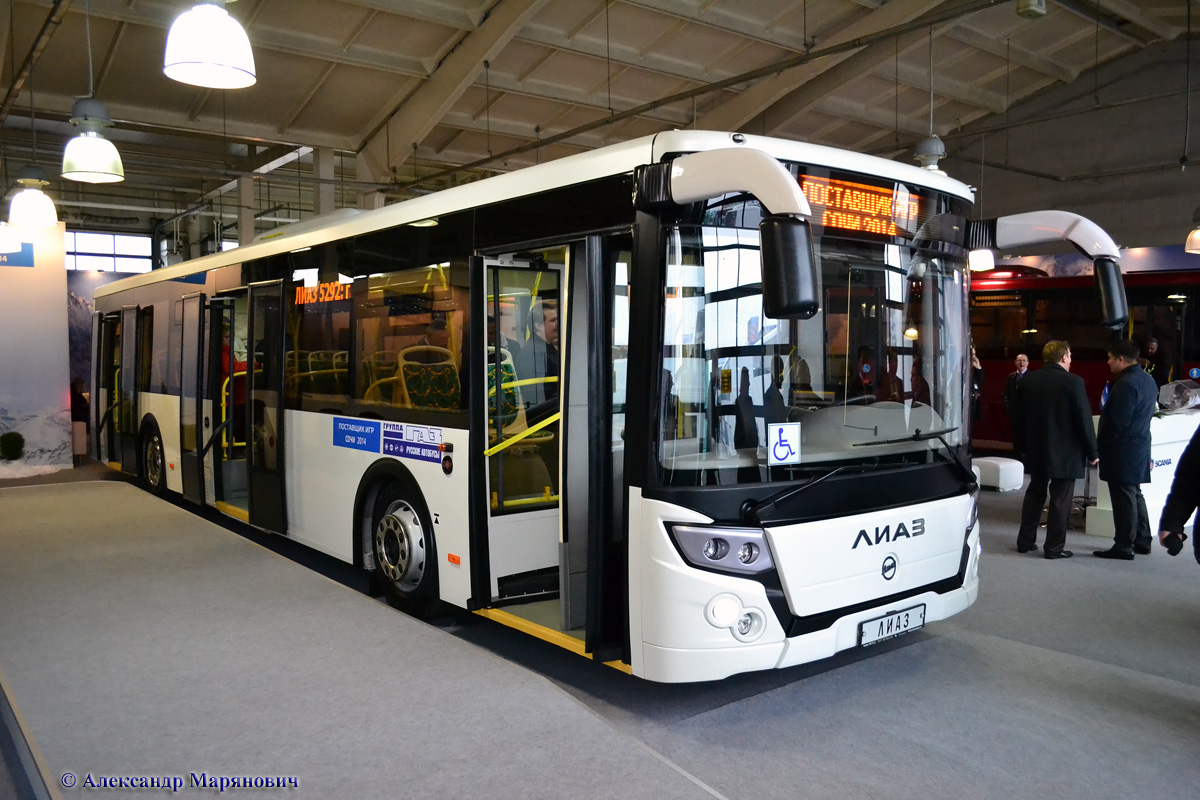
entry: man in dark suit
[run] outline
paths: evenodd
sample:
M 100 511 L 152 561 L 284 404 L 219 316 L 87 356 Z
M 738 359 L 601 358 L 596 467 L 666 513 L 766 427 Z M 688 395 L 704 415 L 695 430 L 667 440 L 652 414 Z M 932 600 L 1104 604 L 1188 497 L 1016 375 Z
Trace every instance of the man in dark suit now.
M 1112 504 L 1114 528 L 1114 544 L 1110 549 L 1093 552 L 1097 557 L 1133 561 L 1135 554 L 1148 555 L 1151 551 L 1151 533 L 1146 504 L 1139 485 L 1150 482 L 1151 439 L 1150 424 L 1156 405 L 1158 389 L 1154 379 L 1138 364 L 1140 352 L 1138 345 L 1130 340 L 1121 338 L 1108 347 L 1108 364 L 1115 377 L 1111 384 L 1107 400 L 1101 411 L 1097 439 L 1101 461 L 1100 478 L 1108 483 Z
M 1023 455 L 1031 480 L 1024 499 L 1016 548 L 1021 553 L 1037 551 L 1036 537 L 1042 509 L 1046 504 L 1049 488 L 1049 508 L 1044 553 L 1046 559 L 1070 558 L 1073 552 L 1063 549 L 1075 481 L 1085 475 L 1086 463 L 1097 464 L 1098 450 L 1083 379 L 1070 374 L 1071 354 L 1068 342 L 1055 340 L 1047 343 L 1042 352 L 1044 368 L 1028 374 L 1019 382 L 1015 396 L 1014 441 L 1017 451 Z
M 1017 386 L 1027 373 L 1029 362 L 1028 355 L 1021 353 L 1016 356 L 1014 362 L 1016 369 L 1006 377 L 1003 393 L 1003 400 L 1006 412 L 1011 420 L 1014 414 L 1014 400 Z

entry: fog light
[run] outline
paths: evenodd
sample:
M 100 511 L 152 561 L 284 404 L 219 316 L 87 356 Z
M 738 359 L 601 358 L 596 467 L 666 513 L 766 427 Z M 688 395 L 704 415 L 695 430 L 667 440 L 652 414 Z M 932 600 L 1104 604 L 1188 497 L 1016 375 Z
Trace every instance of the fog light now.
M 751 642 L 760 637 L 765 629 L 766 621 L 762 613 L 756 609 L 746 609 L 738 619 L 731 631 L 738 640 L 745 642 Z
M 733 594 L 721 594 L 710 600 L 705 609 L 705 619 L 713 626 L 719 628 L 729 628 L 736 622 L 742 612 L 741 603 Z
M 744 564 L 751 564 L 757 559 L 759 552 L 757 545 L 750 542 L 744 542 L 739 549 L 737 556 L 740 562 Z
M 703 553 L 706 558 L 710 560 L 717 561 L 723 559 L 728 552 L 729 548 L 728 542 L 721 538 L 713 538 L 706 541 L 703 547 Z

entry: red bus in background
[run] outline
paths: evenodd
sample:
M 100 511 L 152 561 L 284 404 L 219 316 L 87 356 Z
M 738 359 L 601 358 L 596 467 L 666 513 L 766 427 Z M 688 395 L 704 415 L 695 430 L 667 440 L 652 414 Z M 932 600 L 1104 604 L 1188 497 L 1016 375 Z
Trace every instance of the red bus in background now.
M 972 340 L 985 372 L 980 416 L 972 432 L 976 446 L 1001 449 L 1011 447 L 1011 425 L 1004 407 L 1003 392 L 1006 377 L 1013 371 L 1016 354 L 1025 353 L 1030 359 L 1030 369 L 1041 368 L 1041 347 L 1052 338 L 1069 341 L 1072 352 L 1071 371 L 1084 379 L 1093 414 L 1098 414 L 1100 397 L 1111 375 L 1107 365 L 1107 344 L 1123 335 L 1143 345 L 1151 337 L 1158 340 L 1161 362 L 1157 370 L 1168 370 L 1168 380 L 1187 379 L 1193 369 L 1200 369 L 1200 327 L 1195 310 L 1200 302 L 1200 270 L 1125 272 L 1124 280 L 1130 316 L 1127 326 L 1116 332 L 1103 329 L 1098 322 L 1099 299 L 1092 275 L 1050 277 L 1038 268 L 1019 266 L 999 266 L 992 271 L 973 273 L 970 294 Z

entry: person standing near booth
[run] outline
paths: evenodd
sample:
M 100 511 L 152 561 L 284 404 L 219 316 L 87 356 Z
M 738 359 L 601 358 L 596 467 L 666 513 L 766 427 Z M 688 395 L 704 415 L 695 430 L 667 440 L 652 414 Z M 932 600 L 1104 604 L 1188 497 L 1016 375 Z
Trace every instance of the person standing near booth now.
M 1031 479 L 1023 501 L 1021 520 L 1016 549 L 1022 553 L 1037 551 L 1036 537 L 1042 510 L 1049 498 L 1046 536 L 1043 549 L 1044 557 L 1050 559 L 1070 558 L 1074 553 L 1064 548 L 1075 481 L 1085 476 L 1085 463 L 1096 464 L 1098 457 L 1097 445 L 1083 379 L 1070 374 L 1071 354 L 1067 341 L 1052 340 L 1043 347 L 1042 356 L 1044 364 L 1042 369 L 1030 373 L 1017 384 L 1014 423 L 1014 445 L 1022 455 Z
M 1147 555 L 1151 552 L 1152 537 L 1146 504 L 1139 484 L 1151 481 L 1151 442 L 1150 423 L 1156 407 L 1158 388 L 1155 381 L 1139 363 L 1140 348 L 1132 340 L 1122 339 L 1112 343 L 1108 349 L 1108 366 L 1115 376 L 1100 415 L 1097 439 L 1100 455 L 1099 477 L 1108 483 L 1112 504 L 1114 528 L 1114 544 L 1110 549 L 1094 551 L 1095 557 L 1131 561 L 1136 554 Z

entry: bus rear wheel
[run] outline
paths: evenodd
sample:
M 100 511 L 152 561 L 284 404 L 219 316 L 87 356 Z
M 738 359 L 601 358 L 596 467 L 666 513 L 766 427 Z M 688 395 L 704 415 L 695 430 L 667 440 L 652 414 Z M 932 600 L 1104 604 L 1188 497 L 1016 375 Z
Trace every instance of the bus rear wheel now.
M 372 543 L 377 578 L 388 601 L 395 607 L 418 616 L 426 615 L 431 611 L 437 598 L 436 560 L 433 535 L 429 515 L 419 494 L 411 490 L 406 491 L 397 482 L 391 481 L 380 489 L 374 504 Z

